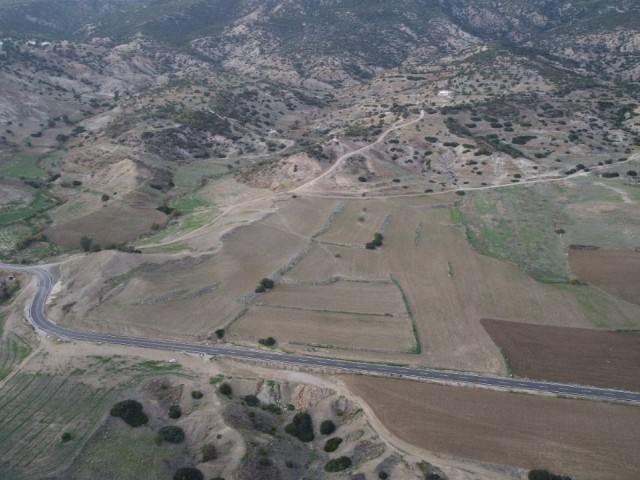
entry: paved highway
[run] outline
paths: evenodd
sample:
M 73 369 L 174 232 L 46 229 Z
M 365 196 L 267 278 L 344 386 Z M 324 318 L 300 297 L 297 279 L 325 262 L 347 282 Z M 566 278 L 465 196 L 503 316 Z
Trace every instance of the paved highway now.
M 265 362 L 278 362 L 284 364 L 338 370 L 347 373 L 392 376 L 402 378 L 423 380 L 437 383 L 472 386 L 501 390 L 511 390 L 537 394 L 549 394 L 603 401 L 620 401 L 640 404 L 640 393 L 611 389 L 605 389 L 565 384 L 448 371 L 414 368 L 308 356 L 299 356 L 244 348 L 224 346 L 215 346 L 112 335 L 100 333 L 73 330 L 56 324 L 47 317 L 45 310 L 46 304 L 53 285 L 52 277 L 45 269 L 37 267 L 0 264 L 0 269 L 29 273 L 37 278 L 37 290 L 28 309 L 30 320 L 38 330 L 70 340 L 93 342 L 188 353 L 244 359 Z

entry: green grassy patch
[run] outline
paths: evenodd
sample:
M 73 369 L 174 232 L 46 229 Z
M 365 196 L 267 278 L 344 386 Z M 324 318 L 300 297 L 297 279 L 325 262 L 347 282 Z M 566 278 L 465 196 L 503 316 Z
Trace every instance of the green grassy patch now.
M 0 178 L 6 178 L 10 177 L 17 178 L 23 177 L 34 178 L 42 178 L 46 176 L 47 172 L 38 166 L 39 155 L 32 152 L 21 152 L 14 155 L 12 159 L 0 166 Z
M 567 262 L 555 225 L 567 223 L 565 214 L 552 196 L 540 191 L 540 187 L 530 187 L 490 190 L 474 193 L 459 209 L 470 242 L 481 253 L 514 263 L 538 280 L 545 281 L 566 281 L 570 276 Z
M 183 213 L 187 214 L 192 212 L 200 208 L 210 207 L 210 203 L 205 199 L 201 197 L 195 196 L 187 196 L 189 197 L 184 197 L 176 201 L 172 206 L 176 209 Z
M 11 210 L 0 212 L 0 225 L 6 225 L 14 223 L 29 217 L 37 213 L 45 211 L 56 205 L 56 201 L 42 192 L 37 192 L 32 202 L 28 206 Z

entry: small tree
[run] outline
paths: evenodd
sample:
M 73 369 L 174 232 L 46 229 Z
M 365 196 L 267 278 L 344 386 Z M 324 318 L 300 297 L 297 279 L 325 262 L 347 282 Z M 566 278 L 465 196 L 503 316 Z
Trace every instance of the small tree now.
M 259 339 L 258 343 L 261 345 L 269 347 L 275 346 L 277 342 L 276 341 L 274 337 L 266 337 L 268 338 Z
M 64 432 L 61 437 L 62 444 L 68 442 L 72 440 L 72 436 L 71 433 L 67 432 Z
M 214 445 L 210 443 L 203 445 L 201 449 L 202 457 L 202 461 L 203 463 L 208 462 L 217 458 L 217 451 L 215 445 Z
M 92 239 L 86 236 L 82 236 L 79 241 L 81 248 L 86 252 L 90 251 L 93 241 Z
M 169 409 L 168 414 L 169 418 L 173 419 L 177 419 L 181 417 L 182 413 L 181 411 L 181 407 L 178 405 L 171 405 Z
M 223 329 L 217 329 L 215 332 L 215 334 L 218 339 L 222 339 L 225 335 L 225 330 Z
M 327 440 L 324 446 L 324 451 L 330 453 L 336 451 L 339 447 L 343 441 L 343 439 L 338 437 L 334 437 Z
M 231 396 L 232 394 L 232 387 L 226 382 L 224 382 L 219 386 L 218 391 L 219 393 L 224 395 L 227 396 Z
M 268 278 L 264 278 L 260 281 L 260 285 L 261 285 L 267 289 L 273 289 L 275 285 L 274 281 Z
M 125 400 L 114 405 L 109 413 L 113 416 L 121 418 L 129 425 L 135 428 L 145 424 L 148 422 L 148 416 L 144 413 L 142 404 L 134 400 Z
M 324 470 L 328 472 L 339 472 L 347 469 L 351 467 L 352 463 L 351 458 L 344 456 L 328 461 L 325 465 Z
M 160 428 L 158 432 L 158 439 L 161 441 L 166 441 L 170 443 L 178 444 L 183 442 L 185 438 L 185 434 L 183 430 L 179 427 L 173 426 L 165 426 Z
M 321 423 L 320 428 L 320 432 L 324 435 L 331 435 L 336 429 L 336 427 L 334 423 L 330 420 L 326 420 Z

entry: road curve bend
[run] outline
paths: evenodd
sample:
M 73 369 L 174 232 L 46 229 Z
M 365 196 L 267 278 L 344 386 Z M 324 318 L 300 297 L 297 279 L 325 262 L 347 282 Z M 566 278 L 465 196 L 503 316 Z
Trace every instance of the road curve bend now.
M 35 328 L 43 332 L 71 340 L 110 344 L 203 355 L 218 356 L 264 362 L 272 362 L 303 367 L 326 369 L 347 373 L 402 378 L 451 385 L 477 387 L 499 390 L 516 391 L 525 393 L 554 395 L 602 401 L 631 403 L 640 405 L 640 392 L 636 392 L 592 387 L 468 373 L 417 368 L 299 355 L 292 355 L 261 350 L 226 346 L 215 346 L 104 334 L 93 332 L 75 330 L 58 325 L 49 319 L 46 314 L 46 305 L 53 286 L 53 280 L 49 272 L 42 267 L 4 264 L 0 263 L 0 269 L 29 274 L 37 278 L 37 289 L 27 310 L 29 319 Z

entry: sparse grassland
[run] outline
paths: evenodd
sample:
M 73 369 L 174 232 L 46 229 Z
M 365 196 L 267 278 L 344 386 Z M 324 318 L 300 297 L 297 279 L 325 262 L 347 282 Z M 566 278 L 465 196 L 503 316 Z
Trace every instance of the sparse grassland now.
M 611 478 L 631 480 L 640 476 L 640 458 L 637 454 L 637 446 L 640 441 L 640 407 L 488 391 L 479 389 L 440 386 L 417 382 L 361 377 L 345 377 L 348 386 L 358 395 L 366 400 L 379 420 L 394 434 L 411 444 L 432 452 L 505 465 L 516 465 L 529 469 L 544 467 L 577 478 Z
M 476 192 L 465 201 L 461 207 L 462 215 L 470 242 L 481 253 L 515 263 L 535 278 L 545 281 L 566 281 L 569 277 L 569 270 L 555 226 L 568 223 L 563 217 L 561 207 L 552 197 L 541 192 L 545 187 L 529 186 L 524 188 L 511 188 Z

